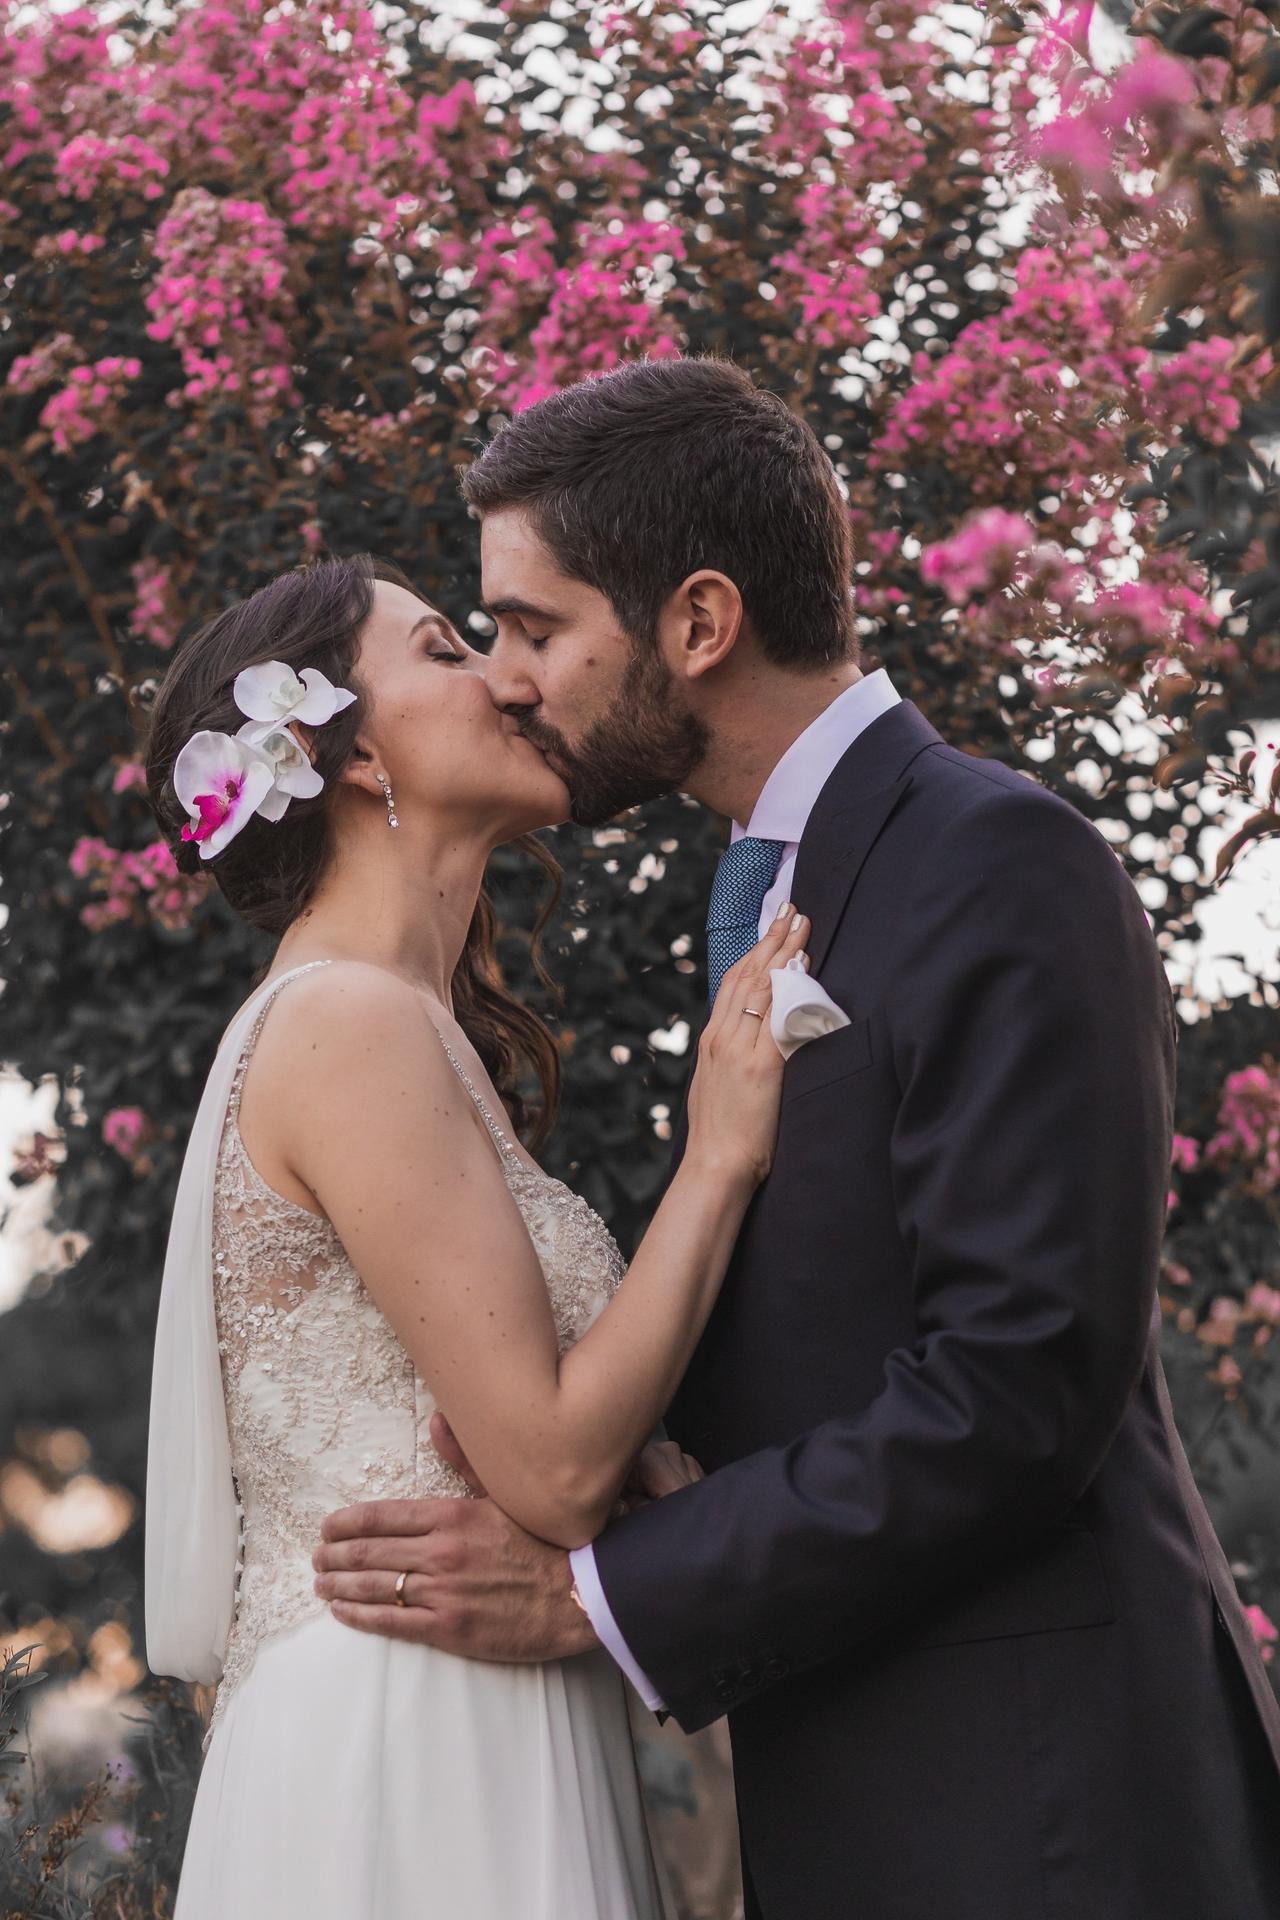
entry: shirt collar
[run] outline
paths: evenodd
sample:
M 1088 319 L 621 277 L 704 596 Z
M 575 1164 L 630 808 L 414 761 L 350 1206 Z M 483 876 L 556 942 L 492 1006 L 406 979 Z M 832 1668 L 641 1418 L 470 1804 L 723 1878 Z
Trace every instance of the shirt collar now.
M 730 839 L 735 842 L 747 834 L 791 844 L 800 842 L 813 808 L 830 775 L 856 738 L 875 720 L 901 700 L 883 667 L 869 674 L 842 691 L 785 752 L 765 782 L 746 829 L 734 822 Z

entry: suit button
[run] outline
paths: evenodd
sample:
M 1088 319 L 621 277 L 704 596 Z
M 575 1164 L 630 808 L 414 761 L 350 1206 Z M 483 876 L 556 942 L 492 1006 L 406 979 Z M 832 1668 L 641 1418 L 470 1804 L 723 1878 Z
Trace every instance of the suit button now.
M 779 1656 L 770 1655 L 765 1660 L 762 1671 L 763 1679 L 767 1682 L 774 1682 L 786 1676 L 789 1671 L 789 1664 Z
M 725 1705 L 731 1704 L 737 1696 L 737 1689 L 734 1683 L 728 1676 L 720 1675 L 713 1680 L 713 1690 L 718 1700 Z

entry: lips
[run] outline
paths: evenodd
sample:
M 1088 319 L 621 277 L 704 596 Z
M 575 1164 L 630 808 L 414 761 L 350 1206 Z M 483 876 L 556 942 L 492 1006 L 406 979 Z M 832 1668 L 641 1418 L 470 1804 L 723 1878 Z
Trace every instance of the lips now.
M 554 767 L 554 763 L 548 751 L 523 730 L 517 729 L 517 736 L 534 749 L 547 764 Z

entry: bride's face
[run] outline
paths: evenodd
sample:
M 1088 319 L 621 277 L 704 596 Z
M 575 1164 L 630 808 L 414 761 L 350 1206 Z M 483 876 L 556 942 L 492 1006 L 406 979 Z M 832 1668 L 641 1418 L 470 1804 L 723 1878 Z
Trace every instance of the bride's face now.
M 489 695 L 485 658 L 467 645 L 441 613 L 394 582 L 377 581 L 374 588 L 374 606 L 362 631 L 356 671 L 368 697 L 368 713 L 357 743 L 357 752 L 344 777 L 381 794 L 373 775 L 384 772 L 391 786 L 397 816 L 404 827 L 428 814 L 466 833 L 478 831 L 497 844 L 534 828 L 563 822 L 570 812 L 566 787 L 541 754 Z

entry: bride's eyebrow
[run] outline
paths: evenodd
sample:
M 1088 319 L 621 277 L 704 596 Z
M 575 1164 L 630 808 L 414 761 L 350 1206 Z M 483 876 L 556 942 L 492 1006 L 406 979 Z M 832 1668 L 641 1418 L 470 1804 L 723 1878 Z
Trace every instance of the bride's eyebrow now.
M 410 629 L 406 637 L 407 641 L 412 641 L 424 628 L 435 627 L 445 638 L 454 639 L 458 637 L 442 615 L 434 611 L 419 618 Z

